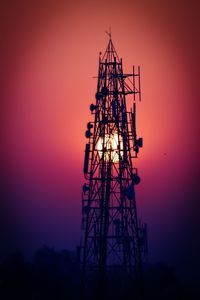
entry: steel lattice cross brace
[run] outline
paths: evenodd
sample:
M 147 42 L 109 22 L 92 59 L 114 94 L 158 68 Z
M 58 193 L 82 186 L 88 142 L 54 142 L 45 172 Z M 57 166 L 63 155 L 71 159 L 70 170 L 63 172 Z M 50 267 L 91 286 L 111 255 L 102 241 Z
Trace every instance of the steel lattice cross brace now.
M 119 59 L 114 47 L 110 36 L 109 42 L 103 57 L 100 52 L 99 61 L 99 66 L 96 99 L 96 103 L 89 106 L 94 119 L 87 124 L 86 138 L 88 139 L 85 150 L 84 172 L 86 181 L 83 186 L 82 201 L 82 227 L 84 235 L 81 250 L 82 288 L 86 290 L 91 277 L 96 278 L 102 286 L 105 285 L 106 278 L 111 274 L 115 272 L 119 272 L 123 278 L 135 278 L 142 272 L 142 263 L 147 252 L 146 225 L 140 225 L 137 216 L 135 193 L 135 185 L 140 182 L 137 170 L 134 166 L 134 159 L 138 156 L 139 149 L 142 145 L 142 138 L 137 138 L 136 131 L 136 100 L 140 98 L 140 69 L 138 66 L 136 74 L 133 66 L 133 72 L 130 74 L 123 74 L 122 59 Z M 131 103 L 129 109 L 127 103 L 127 97 L 131 97 Z

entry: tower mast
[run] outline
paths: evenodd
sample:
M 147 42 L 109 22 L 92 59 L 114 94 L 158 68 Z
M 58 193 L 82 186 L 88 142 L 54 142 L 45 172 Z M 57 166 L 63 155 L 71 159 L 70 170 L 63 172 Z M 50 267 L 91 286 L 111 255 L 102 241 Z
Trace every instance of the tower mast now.
M 84 170 L 85 182 L 83 186 L 82 201 L 82 218 L 83 240 L 81 248 L 82 293 L 87 295 L 92 281 L 96 280 L 97 286 L 101 286 L 101 292 L 106 294 L 106 282 L 112 277 L 114 273 L 119 275 L 126 282 L 136 280 L 141 276 L 142 270 L 142 263 L 147 251 L 146 225 L 140 225 L 138 219 L 136 206 L 135 187 L 140 181 L 137 168 L 133 165 L 143 143 L 142 138 L 137 138 L 136 129 L 136 101 L 141 99 L 140 94 L 140 67 L 138 67 L 136 73 L 134 66 L 132 73 L 124 75 L 122 61 L 118 56 L 109 33 L 109 41 L 105 53 L 99 56 L 99 65 L 97 85 L 96 100 L 95 104 L 89 105 L 93 120 L 87 124 L 86 136 L 87 140 L 85 151 Z M 101 293 L 99 293 L 99 299 L 104 299 Z M 127 98 L 131 98 L 128 105 Z

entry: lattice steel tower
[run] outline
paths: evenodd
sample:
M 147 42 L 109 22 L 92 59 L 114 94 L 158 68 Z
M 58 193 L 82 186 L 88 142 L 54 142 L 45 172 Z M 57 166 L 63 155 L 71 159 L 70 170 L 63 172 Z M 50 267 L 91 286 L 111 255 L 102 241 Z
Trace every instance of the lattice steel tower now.
M 126 74 L 123 73 L 122 59 L 119 59 L 111 39 L 111 35 L 109 35 L 109 42 L 106 50 L 104 54 L 99 56 L 99 65 L 96 98 L 96 103 L 90 105 L 90 108 L 93 120 L 87 124 L 86 138 L 88 139 L 85 149 L 84 172 L 86 182 L 83 186 L 82 201 L 82 227 L 84 234 L 81 249 L 82 292 L 90 290 L 91 278 L 95 278 L 101 288 L 99 290 L 99 298 L 103 298 L 100 292 L 105 290 L 106 280 L 116 274 L 120 274 L 121 278 L 125 279 L 126 284 L 128 279 L 133 280 L 141 275 L 142 265 L 143 259 L 147 252 L 146 225 L 139 223 L 137 215 L 135 193 L 135 187 L 140 181 L 137 169 L 134 165 L 134 161 L 143 143 L 142 138 L 137 138 L 136 131 L 136 99 L 140 100 L 140 67 L 138 67 L 136 73 L 133 65 L 133 72 Z

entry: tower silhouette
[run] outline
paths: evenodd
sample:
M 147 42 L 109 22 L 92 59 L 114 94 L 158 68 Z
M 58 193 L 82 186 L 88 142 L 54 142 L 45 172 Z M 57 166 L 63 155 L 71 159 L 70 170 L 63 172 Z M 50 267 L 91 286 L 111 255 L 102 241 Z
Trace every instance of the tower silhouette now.
M 88 299 L 92 289 L 96 288 L 97 294 L 96 298 L 105 299 L 109 280 L 120 276 L 124 290 L 129 282 L 139 282 L 142 272 L 142 265 L 147 252 L 147 235 L 146 224 L 140 224 L 137 215 L 135 192 L 135 187 L 140 181 L 137 169 L 134 165 L 134 161 L 143 145 L 143 138 L 137 138 L 136 129 L 136 101 L 140 99 L 140 66 L 135 73 L 134 65 L 132 73 L 127 74 L 123 73 L 122 59 L 118 57 L 109 33 L 109 41 L 105 53 L 99 55 L 99 65 L 96 98 L 96 103 L 89 105 L 93 120 L 87 124 L 86 136 L 87 140 L 85 149 L 84 170 L 85 182 L 83 186 L 82 199 L 82 220 L 83 238 L 81 247 L 82 299 Z

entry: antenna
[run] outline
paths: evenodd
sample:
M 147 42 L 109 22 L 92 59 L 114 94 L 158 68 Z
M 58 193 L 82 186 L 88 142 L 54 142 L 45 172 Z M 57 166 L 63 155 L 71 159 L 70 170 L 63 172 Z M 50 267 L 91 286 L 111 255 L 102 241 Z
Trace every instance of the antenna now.
M 109 37 L 110 41 L 111 39 L 111 27 L 109 27 L 109 31 L 106 30 L 105 32 Z

